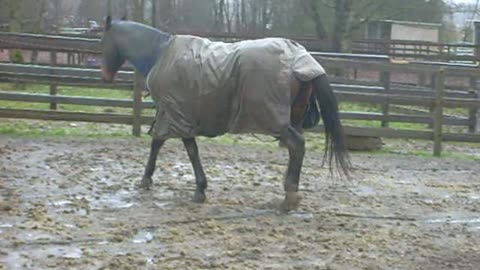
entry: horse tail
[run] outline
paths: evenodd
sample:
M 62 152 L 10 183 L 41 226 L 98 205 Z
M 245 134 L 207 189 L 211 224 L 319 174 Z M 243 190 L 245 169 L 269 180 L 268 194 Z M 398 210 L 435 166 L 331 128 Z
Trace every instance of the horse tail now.
M 332 173 L 333 167 L 334 162 L 337 170 L 348 177 L 351 169 L 351 165 L 349 156 L 346 145 L 343 127 L 340 121 L 338 105 L 337 101 L 329 82 L 326 74 L 313 78 L 312 83 L 313 87 L 320 110 L 325 130 L 325 142 L 324 163 L 328 161 Z
M 312 90 L 308 101 L 308 105 L 304 114 L 303 119 L 303 123 L 302 125 L 303 129 L 309 129 L 315 127 L 319 122 L 321 118 L 320 111 L 317 100 L 316 93 Z M 310 82 L 301 82 L 302 84 L 300 92 L 305 91 L 306 87 L 311 87 L 312 83 Z

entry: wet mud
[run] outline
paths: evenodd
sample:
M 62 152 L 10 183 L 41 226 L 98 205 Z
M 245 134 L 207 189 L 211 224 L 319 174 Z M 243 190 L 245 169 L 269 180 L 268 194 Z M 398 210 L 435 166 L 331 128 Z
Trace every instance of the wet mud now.
M 277 148 L 221 145 L 207 142 L 200 142 L 200 152 L 209 181 L 206 203 L 201 205 L 191 202 L 195 187 L 191 166 L 181 143 L 172 140 L 161 152 L 152 190 L 138 190 L 135 185 L 141 178 L 149 147 L 147 140 L 98 139 L 20 139 L 0 136 L 0 269 L 479 269 L 480 259 L 480 162 L 475 160 L 380 154 L 353 154 L 355 169 L 353 180 L 343 180 L 329 177 L 328 169 L 320 168 L 323 153 L 312 151 L 307 152 L 301 183 L 302 202 L 299 209 L 286 214 L 276 210 L 283 197 L 282 178 L 287 160 L 286 149 Z

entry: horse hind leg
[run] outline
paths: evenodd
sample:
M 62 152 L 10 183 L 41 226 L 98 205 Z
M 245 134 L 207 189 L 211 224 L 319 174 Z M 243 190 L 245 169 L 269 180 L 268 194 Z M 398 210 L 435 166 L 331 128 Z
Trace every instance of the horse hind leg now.
M 291 117 L 290 122 L 293 127 L 298 133 L 303 134 L 303 122 L 309 103 L 310 96 L 312 95 L 312 87 L 310 82 L 304 82 L 294 79 L 291 85 L 291 94 L 294 98 L 292 102 L 291 109 Z M 281 138 L 278 145 L 281 147 L 287 147 L 286 143 Z
M 288 166 L 284 182 L 284 189 L 286 193 L 285 199 L 281 205 L 282 210 L 287 211 L 293 210 L 298 208 L 301 198 L 302 197 L 298 194 L 300 175 L 302 166 L 305 153 L 305 141 L 303 135 L 299 133 L 296 129 L 291 126 L 283 132 L 281 136 L 281 140 L 285 143 L 288 149 L 289 153 L 289 159 Z

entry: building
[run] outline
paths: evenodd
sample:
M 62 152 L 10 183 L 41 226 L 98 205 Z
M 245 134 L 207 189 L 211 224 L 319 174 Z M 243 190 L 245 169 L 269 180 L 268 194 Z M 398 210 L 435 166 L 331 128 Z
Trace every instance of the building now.
M 368 39 L 397 40 L 418 41 L 439 42 L 440 38 L 440 30 L 441 24 L 404 21 L 386 20 L 381 20 L 379 21 L 373 21 L 369 22 L 366 28 L 365 38 Z

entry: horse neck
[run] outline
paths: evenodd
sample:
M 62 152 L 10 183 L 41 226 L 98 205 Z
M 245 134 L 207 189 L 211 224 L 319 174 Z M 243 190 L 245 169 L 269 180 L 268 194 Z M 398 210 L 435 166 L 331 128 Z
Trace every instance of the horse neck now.
M 139 24 L 132 23 L 130 24 L 123 24 L 121 29 L 118 31 L 119 37 L 117 40 L 120 52 L 132 65 L 146 77 L 157 61 L 160 57 L 163 51 L 163 49 L 167 43 L 171 35 L 156 29 Z

